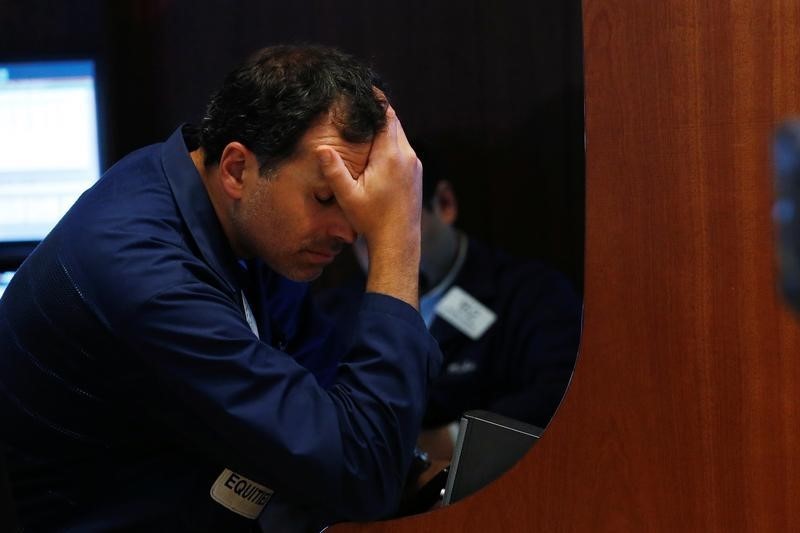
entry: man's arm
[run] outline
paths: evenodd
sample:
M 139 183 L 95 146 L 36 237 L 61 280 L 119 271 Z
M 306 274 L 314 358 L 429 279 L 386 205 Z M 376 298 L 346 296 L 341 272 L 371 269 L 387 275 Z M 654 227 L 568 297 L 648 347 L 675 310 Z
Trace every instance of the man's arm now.
M 259 341 L 246 325 L 234 300 L 202 283 L 169 286 L 134 309 L 127 327 L 118 333 L 131 347 L 134 366 L 143 379 L 130 394 L 149 416 L 161 420 L 176 441 L 185 443 L 187 452 L 200 453 L 210 461 L 263 484 L 290 501 L 303 503 L 330 520 L 380 518 L 393 510 L 408 466 L 422 416 L 428 375 L 441 358 L 419 315 L 407 304 L 380 294 L 367 294 L 361 309 L 352 347 L 339 367 L 333 384 L 328 391 L 319 385 L 313 375 L 290 356 Z

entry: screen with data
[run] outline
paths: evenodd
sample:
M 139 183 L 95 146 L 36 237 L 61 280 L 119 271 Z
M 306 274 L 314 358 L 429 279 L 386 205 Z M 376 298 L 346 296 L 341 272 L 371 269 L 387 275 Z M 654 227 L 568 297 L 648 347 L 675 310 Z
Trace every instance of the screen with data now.
M 29 242 L 41 240 L 64 214 L 82 192 L 99 178 L 100 167 L 95 70 L 94 62 L 89 60 L 0 63 L 0 243 Z

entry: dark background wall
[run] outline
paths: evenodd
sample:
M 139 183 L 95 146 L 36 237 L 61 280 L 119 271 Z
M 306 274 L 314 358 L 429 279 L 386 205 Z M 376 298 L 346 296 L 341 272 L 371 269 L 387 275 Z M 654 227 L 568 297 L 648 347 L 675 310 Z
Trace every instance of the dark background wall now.
M 335 45 L 372 63 L 389 85 L 389 94 L 409 135 L 428 139 L 446 156 L 461 204 L 460 226 L 471 233 L 523 257 L 540 257 L 564 271 L 580 289 L 582 280 L 584 201 L 583 102 L 581 52 L 580 0 L 464 0 L 457 2 L 327 0 L 265 1 L 182 0 L 47 2 L 40 0 L 0 0 L 0 54 L 5 58 L 88 55 L 98 59 L 106 167 L 137 147 L 162 140 L 181 123 L 199 119 L 206 99 L 227 71 L 258 47 L 281 42 L 312 42 Z

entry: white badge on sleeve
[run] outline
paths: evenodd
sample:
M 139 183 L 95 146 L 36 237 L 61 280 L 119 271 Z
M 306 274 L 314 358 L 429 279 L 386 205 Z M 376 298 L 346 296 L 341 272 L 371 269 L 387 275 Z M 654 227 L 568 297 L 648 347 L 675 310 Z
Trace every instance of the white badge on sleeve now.
M 497 317 L 495 313 L 468 293 L 459 287 L 453 286 L 442 298 L 437 305 L 435 310 L 436 314 L 448 322 L 473 340 L 477 340 L 495 322 Z
M 212 486 L 210 492 L 211 498 L 228 509 L 238 514 L 251 519 L 256 519 L 268 502 L 274 491 L 258 483 L 236 473 L 226 468 L 220 475 Z

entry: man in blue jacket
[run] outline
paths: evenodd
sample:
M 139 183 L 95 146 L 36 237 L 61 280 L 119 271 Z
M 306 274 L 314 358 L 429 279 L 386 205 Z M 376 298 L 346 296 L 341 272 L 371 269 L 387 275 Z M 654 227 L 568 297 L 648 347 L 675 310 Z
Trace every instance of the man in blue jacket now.
M 448 180 L 448 163 L 430 147 L 414 143 L 425 168 L 422 221 L 422 248 L 420 272 L 422 291 L 420 306 L 421 314 L 444 354 L 442 373 L 431 383 L 419 446 L 434 459 L 448 462 L 452 453 L 460 417 L 467 410 L 480 409 L 487 410 L 545 428 L 556 410 L 570 381 L 577 354 L 580 333 L 581 303 L 570 284 L 562 275 L 540 262 L 520 260 L 463 233 L 455 225 L 458 215 L 458 201 L 452 184 Z M 321 307 L 338 320 L 340 331 L 353 328 L 365 280 L 359 276 L 341 287 L 321 292 L 317 297 Z M 372 259 L 364 242 L 359 240 L 353 249 L 364 273 Z
M 441 356 L 418 313 L 417 273 L 420 253 L 421 166 L 370 70 L 338 51 L 319 47 L 280 46 L 261 50 L 229 76 L 209 104 L 200 128 L 181 127 L 164 143 L 143 148 L 120 161 L 84 194 L 18 271 L 0 302 L 0 434 L 19 520 L 27 530 L 252 531 L 260 524 L 274 530 L 313 529 L 334 521 L 378 518 L 394 510 L 419 430 L 429 376 L 437 370 Z M 329 325 L 315 316 L 303 283 L 313 279 L 359 233 L 366 240 L 372 259 L 352 345 L 343 359 L 328 349 Z

